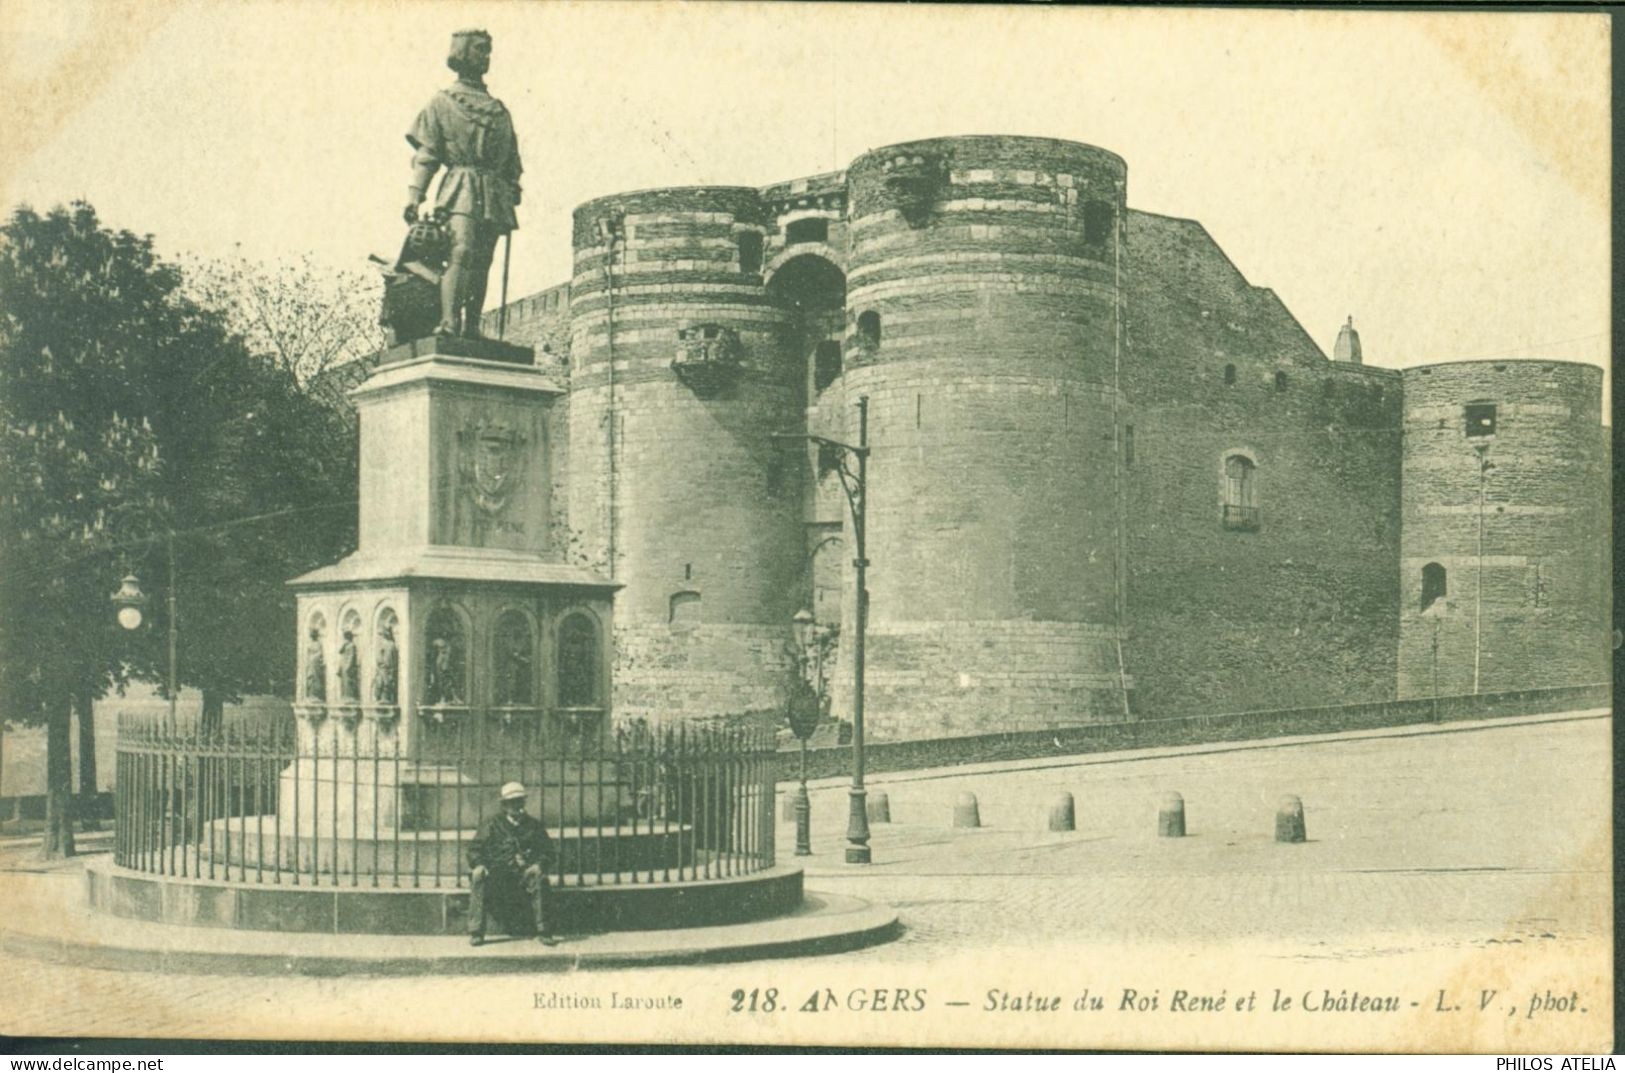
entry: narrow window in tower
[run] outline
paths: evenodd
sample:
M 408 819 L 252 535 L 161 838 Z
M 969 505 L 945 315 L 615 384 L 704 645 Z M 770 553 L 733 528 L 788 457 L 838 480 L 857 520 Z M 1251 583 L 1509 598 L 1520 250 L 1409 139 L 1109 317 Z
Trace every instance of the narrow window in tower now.
M 1233 385 L 1236 381 L 1236 368 L 1234 364 L 1226 364 L 1223 371 L 1223 380 L 1226 385 Z
M 1134 425 L 1125 425 L 1123 445 L 1124 466 L 1132 466 L 1134 462 L 1135 441 L 1134 435 Z
M 760 274 L 762 265 L 763 239 L 760 233 L 753 231 L 739 232 L 737 240 L 741 273 L 748 275 Z
M 1470 438 L 1494 436 L 1496 431 L 1497 409 L 1496 404 L 1474 403 L 1465 406 L 1465 435 Z
M 834 340 L 824 340 L 817 345 L 814 356 L 814 381 L 816 390 L 823 391 L 842 374 L 843 361 L 840 343 Z
M 1110 233 L 1113 216 L 1113 208 L 1109 203 L 1101 201 L 1089 201 L 1084 208 L 1084 238 L 1087 243 L 1096 244 L 1105 242 Z
M 1435 603 L 1448 595 L 1447 569 L 1439 562 L 1431 562 L 1424 565 L 1421 572 L 1421 587 L 1420 610 L 1425 612 Z
M 862 342 L 869 347 L 877 347 L 881 340 L 881 319 L 879 313 L 873 310 L 867 310 L 859 314 L 857 321 L 857 329 Z
M 1224 468 L 1224 483 L 1222 520 L 1225 528 L 1248 531 L 1258 530 L 1260 521 L 1256 495 L 1256 468 L 1254 462 L 1244 455 L 1232 454 L 1226 458 Z
M 823 243 L 827 241 L 828 233 L 828 219 L 809 217 L 790 222 L 785 229 L 785 242 L 786 246 L 808 243 Z
M 1287 374 L 1283 371 L 1277 371 L 1274 376 L 1275 388 L 1277 392 L 1286 392 L 1288 385 L 1288 379 Z

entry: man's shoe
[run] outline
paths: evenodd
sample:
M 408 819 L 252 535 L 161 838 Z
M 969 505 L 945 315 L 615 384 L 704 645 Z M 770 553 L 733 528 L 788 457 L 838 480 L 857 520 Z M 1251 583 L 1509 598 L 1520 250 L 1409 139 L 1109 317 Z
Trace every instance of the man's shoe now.
M 557 946 L 560 940 L 556 935 L 544 935 L 536 936 L 539 942 L 546 946 Z
M 483 935 L 477 934 L 471 934 L 469 937 L 469 945 L 472 947 L 478 947 L 482 945 L 484 941 Z

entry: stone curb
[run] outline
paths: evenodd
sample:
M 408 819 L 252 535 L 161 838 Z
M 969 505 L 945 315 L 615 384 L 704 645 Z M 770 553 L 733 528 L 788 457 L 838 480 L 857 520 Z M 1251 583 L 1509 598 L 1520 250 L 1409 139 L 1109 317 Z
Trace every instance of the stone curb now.
M 332 935 L 282 934 L 290 951 L 275 953 L 203 949 L 178 946 L 197 930 L 173 925 L 148 925 L 163 930 L 164 944 L 131 945 L 113 937 L 104 942 L 13 932 L 0 933 L 0 950 L 6 955 L 88 968 L 178 974 L 342 976 L 460 975 L 547 972 L 723 962 L 839 953 L 891 941 L 903 930 L 893 909 L 845 896 L 808 893 L 806 913 L 743 925 L 634 934 L 648 945 L 625 945 L 629 932 L 613 936 L 590 936 L 549 948 L 527 940 L 494 942 L 477 953 L 460 937 L 413 938 L 416 944 L 444 946 L 445 952 L 374 956 L 363 953 L 326 953 L 296 949 L 331 945 Z
M 1569 711 L 1430 723 L 1416 723 L 1313 734 L 1133 748 L 1020 759 L 999 760 L 883 772 L 866 776 L 869 787 L 882 789 L 906 783 L 1028 771 L 1127 763 L 1183 757 L 1445 734 L 1473 733 L 1528 725 L 1611 718 L 1612 708 L 1588 708 Z M 810 792 L 844 789 L 850 785 L 849 774 L 807 780 Z M 780 779 L 779 786 L 793 792 L 796 781 Z

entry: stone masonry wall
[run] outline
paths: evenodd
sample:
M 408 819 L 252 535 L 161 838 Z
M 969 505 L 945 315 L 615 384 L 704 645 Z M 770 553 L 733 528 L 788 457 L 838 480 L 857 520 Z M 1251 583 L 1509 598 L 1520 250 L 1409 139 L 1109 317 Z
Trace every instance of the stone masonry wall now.
M 966 137 L 907 143 L 865 153 L 849 169 L 848 347 L 843 381 L 848 435 L 855 401 L 867 395 L 870 420 L 868 722 L 877 738 L 921 737 L 1064 725 L 1122 715 L 1124 685 L 1116 657 L 1118 533 L 1116 522 L 1111 369 L 1117 242 L 1126 171 L 1118 156 L 1092 147 L 1038 138 Z
M 1458 362 L 1406 369 L 1400 695 L 1427 696 L 1435 690 L 1433 644 L 1438 639 L 1437 689 L 1448 694 L 1474 691 L 1475 648 L 1479 670 L 1476 688 L 1485 692 L 1605 680 L 1609 661 L 1609 470 L 1601 416 L 1601 369 L 1571 362 Z M 1496 406 L 1495 434 L 1481 437 L 1466 436 L 1465 409 L 1470 402 Z M 1422 569 L 1430 563 L 1444 568 L 1445 598 L 1422 614 Z M 1478 446 L 1491 466 L 1481 473 Z M 1483 552 L 1479 547 L 1481 477 Z
M 789 667 L 789 616 L 806 606 L 842 637 L 830 676 L 836 716 L 849 717 L 854 539 L 838 480 L 774 433 L 807 430 L 854 442 L 858 398 L 870 403 L 868 731 L 878 741 L 1029 731 L 1114 721 L 1197 713 L 1389 700 L 1432 692 L 1432 628 L 1440 630 L 1443 693 L 1470 691 L 1471 634 L 1461 611 L 1477 566 L 1477 469 L 1463 468 L 1459 409 L 1469 395 L 1501 402 L 1487 525 L 1481 676 L 1485 691 L 1601 680 L 1606 665 L 1608 472 L 1594 369 L 1520 362 L 1398 371 L 1329 361 L 1271 290 L 1251 285 L 1199 223 L 1127 210 L 1124 161 L 1095 147 L 1032 137 L 965 137 L 906 143 L 863 154 L 847 170 L 761 187 L 674 188 L 603 197 L 576 210 L 572 281 L 510 305 L 508 338 L 529 343 L 570 382 L 569 402 L 551 411 L 554 548 L 616 579 L 616 714 L 684 717 L 776 709 Z M 707 397 L 673 373 L 681 328 L 717 325 L 738 340 L 739 376 Z M 787 278 L 817 260 L 845 282 L 845 310 L 807 310 Z M 1225 524 L 1226 458 L 1251 461 L 1256 526 Z M 1448 565 L 1451 592 L 1444 620 L 1418 620 L 1422 563 Z M 843 371 L 831 384 L 815 384 L 812 348 L 839 335 Z
M 1329 362 L 1269 291 L 1250 286 L 1199 223 L 1134 212 L 1129 227 L 1128 355 L 1123 383 L 1132 408 L 1133 458 L 1128 464 L 1129 667 L 1136 679 L 1135 709 L 1146 716 L 1385 699 L 1394 695 L 1398 598 L 1400 377 L 1391 371 Z M 1226 459 L 1236 453 L 1254 462 L 1257 529 L 1227 528 L 1222 520 Z
M 801 425 L 802 370 L 785 359 L 787 316 L 764 295 L 759 272 L 742 271 L 738 234 L 762 223 L 762 207 L 754 189 L 723 187 L 654 191 L 600 199 L 577 208 L 575 224 L 575 274 L 571 289 L 570 527 L 585 555 L 608 562 L 612 579 L 625 585 L 616 596 L 616 715 L 712 715 L 759 708 L 782 693 L 786 642 L 800 574 L 803 461 L 771 437 Z M 682 381 L 673 365 L 681 350 L 680 331 L 716 328 L 731 339 L 730 368 L 713 390 Z M 617 229 L 613 252 L 600 222 Z

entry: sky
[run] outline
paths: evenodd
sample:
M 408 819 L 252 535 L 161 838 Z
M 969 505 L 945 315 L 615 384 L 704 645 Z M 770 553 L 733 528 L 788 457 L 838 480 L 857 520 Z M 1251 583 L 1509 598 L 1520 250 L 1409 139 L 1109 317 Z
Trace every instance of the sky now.
M 512 254 L 512 297 L 565 281 L 570 271 L 570 209 L 593 196 L 648 187 L 715 183 L 757 185 L 844 167 L 864 150 L 914 138 L 976 133 L 1034 134 L 1102 145 L 1127 159 L 1130 207 L 1202 221 L 1252 284 L 1273 287 L 1328 354 L 1344 317 L 1354 316 L 1368 363 L 1391 367 L 1479 357 L 1607 362 L 1609 351 L 1609 29 L 1606 15 L 1179 10 L 869 4 L 298 0 L 188 3 L 8 0 L 0 14 L 0 98 L 21 103 L 0 131 L 0 206 L 90 200 L 107 224 L 155 235 L 162 252 L 275 260 L 305 254 L 336 268 L 365 269 L 367 254 L 398 250 L 410 152 L 403 135 L 415 113 L 452 75 L 443 65 L 449 31 L 476 25 L 495 35 L 490 88 L 512 111 L 526 164 L 525 200 Z

